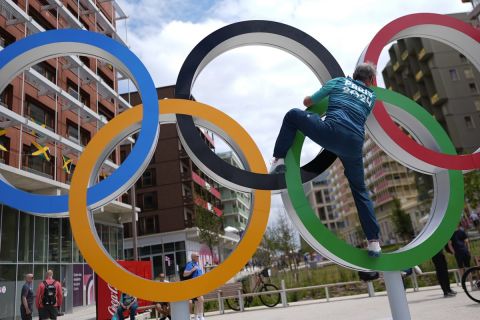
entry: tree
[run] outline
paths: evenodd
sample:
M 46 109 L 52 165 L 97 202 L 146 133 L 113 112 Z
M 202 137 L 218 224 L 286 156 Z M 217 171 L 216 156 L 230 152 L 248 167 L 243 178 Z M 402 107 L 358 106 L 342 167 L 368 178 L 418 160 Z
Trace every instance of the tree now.
M 466 174 L 464 177 L 465 193 L 466 200 L 470 207 L 470 208 L 475 209 L 480 203 L 480 171 L 476 170 Z
M 281 211 L 278 219 L 274 227 L 275 234 L 277 246 L 277 249 L 282 252 L 287 259 L 291 270 L 291 259 L 293 258 L 296 267 L 296 260 L 294 255 L 292 258 L 292 254 L 296 255 L 298 249 L 298 245 L 295 231 L 294 230 L 284 211 Z
M 259 262 L 263 266 L 271 266 L 273 261 L 273 257 L 276 256 L 276 252 L 278 245 L 276 241 L 276 234 L 274 229 L 272 226 L 268 226 L 265 232 L 260 246 L 257 250 L 254 256 L 254 259 Z
M 207 245 L 213 258 L 213 250 L 214 246 L 218 245 L 221 235 L 224 234 L 222 218 L 217 216 L 210 211 L 204 208 L 200 207 L 196 207 L 195 216 L 195 223 L 199 230 L 199 237 L 201 241 Z
M 393 201 L 394 207 L 392 213 L 392 217 L 395 227 L 397 233 L 405 240 L 408 240 L 414 237 L 414 232 L 412 222 L 410 217 L 401 207 L 400 201 L 395 197 Z

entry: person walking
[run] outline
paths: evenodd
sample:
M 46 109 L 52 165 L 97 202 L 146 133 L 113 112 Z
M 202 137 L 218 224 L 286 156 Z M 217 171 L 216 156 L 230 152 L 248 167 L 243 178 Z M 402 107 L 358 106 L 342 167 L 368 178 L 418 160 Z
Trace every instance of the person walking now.
M 325 119 L 323 120 L 320 115 L 299 109 L 291 109 L 285 116 L 275 145 L 270 173 L 281 173 L 285 171 L 284 159 L 292 144 L 297 131 L 301 131 L 304 135 L 339 157 L 344 167 L 344 173 L 348 180 L 357 210 L 362 228 L 368 241 L 367 249 L 369 256 L 378 257 L 381 252 L 379 237 L 380 231 L 368 190 L 365 183 L 362 152 L 365 136 L 364 128 L 366 120 L 374 105 L 376 98 L 375 93 L 369 88 L 374 82 L 376 74 L 375 66 L 369 63 L 362 63 L 357 66 L 353 75 L 353 79 L 349 77 L 340 77 L 330 80 L 318 91 L 311 96 L 305 97 L 303 104 L 308 108 L 328 96 L 329 100 Z
M 21 297 L 20 314 L 22 320 L 32 320 L 33 308 L 34 297 L 33 288 L 33 282 L 34 276 L 30 273 L 25 275 L 25 282 L 22 287 L 21 293 Z
M 48 270 L 46 274 L 46 278 L 39 286 L 37 290 L 36 302 L 36 306 L 38 310 L 39 314 L 39 320 L 48 319 L 57 319 L 58 313 L 63 301 L 63 297 L 62 288 L 61 284 L 53 278 L 53 270 Z
M 444 297 L 454 297 L 457 293 L 451 289 L 450 284 L 447 262 L 444 254 L 443 249 L 436 254 L 436 255 L 432 257 L 432 261 L 435 267 L 436 275 L 438 281 L 444 294 Z
M 199 255 L 196 253 L 191 253 L 191 261 L 189 261 L 185 267 L 183 274 L 183 277 L 192 279 L 201 276 L 203 273 L 200 267 L 199 262 Z M 200 296 L 192 299 L 194 304 L 194 312 L 195 316 L 194 320 L 204 320 L 204 315 L 203 317 L 204 309 L 204 296 Z
M 459 224 L 457 229 L 452 236 L 448 243 L 448 247 L 450 252 L 454 254 L 461 277 L 465 271 L 465 268 L 469 268 L 471 260 L 470 249 L 470 245 L 467 234 L 461 224 Z

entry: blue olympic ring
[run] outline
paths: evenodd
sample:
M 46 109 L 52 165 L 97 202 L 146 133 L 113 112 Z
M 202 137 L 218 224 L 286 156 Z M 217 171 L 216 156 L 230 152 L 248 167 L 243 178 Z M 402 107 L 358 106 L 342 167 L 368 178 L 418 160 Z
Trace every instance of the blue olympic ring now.
M 29 51 L 42 47 L 42 51 L 49 46 L 65 43 L 66 47 L 70 43 L 83 44 L 90 48 L 96 48 L 116 58 L 130 72 L 138 90 L 142 93 L 143 109 L 143 116 L 140 133 L 131 152 L 119 168 L 114 171 L 110 176 L 88 189 L 88 206 L 109 201 L 119 196 L 124 185 L 143 172 L 141 168 L 147 165 L 152 154 L 160 130 L 159 125 L 158 98 L 155 86 L 149 72 L 137 56 L 125 46 L 103 35 L 83 30 L 63 30 L 54 30 L 38 33 L 13 43 L 0 52 L 0 75 L 13 60 L 22 55 L 28 55 Z M 0 179 L 0 203 L 27 212 L 41 214 L 55 214 L 68 212 L 68 195 L 43 195 L 33 194 L 17 189 Z M 40 61 L 29 61 L 25 68 Z M 75 51 L 67 54 L 82 54 L 82 52 Z M 44 58 L 52 58 L 52 55 Z

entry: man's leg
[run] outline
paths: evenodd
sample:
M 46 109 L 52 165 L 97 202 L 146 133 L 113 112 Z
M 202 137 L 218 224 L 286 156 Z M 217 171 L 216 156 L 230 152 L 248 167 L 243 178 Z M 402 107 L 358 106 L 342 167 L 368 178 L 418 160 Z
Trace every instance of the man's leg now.
M 334 129 L 331 125 L 324 122 L 319 115 L 298 109 L 292 109 L 286 113 L 278 136 L 275 144 L 273 156 L 276 158 L 285 158 L 286 154 L 293 143 L 297 130 L 301 131 L 306 136 L 323 147 L 330 150 L 335 147 L 334 140 L 329 135 Z
M 199 317 L 200 315 L 203 319 L 204 309 L 204 298 L 203 296 L 199 296 L 198 298 L 199 308 L 198 313 L 199 311 Z
M 124 310 L 120 305 L 117 310 L 117 314 L 118 320 L 124 320 L 124 316 L 123 314 Z
M 352 158 L 348 157 L 340 157 L 344 167 L 344 173 L 348 180 L 358 213 L 360 222 L 363 230 L 368 240 L 379 240 L 379 226 L 374 212 L 373 205 L 369 195 L 369 192 L 366 186 L 364 178 L 364 171 L 362 155 L 361 154 L 357 157 Z
M 130 311 L 130 320 L 135 320 L 136 311 L 138 307 L 139 306 L 135 304 L 131 306 Z

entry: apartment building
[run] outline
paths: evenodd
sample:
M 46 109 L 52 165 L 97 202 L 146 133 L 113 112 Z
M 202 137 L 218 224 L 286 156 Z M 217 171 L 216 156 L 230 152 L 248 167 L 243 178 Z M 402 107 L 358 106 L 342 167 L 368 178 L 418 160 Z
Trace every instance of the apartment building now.
M 32 193 L 56 195 L 67 193 L 76 162 L 84 147 L 99 128 L 121 111 L 131 107 L 129 103 L 117 94 L 119 75 L 114 66 L 94 58 L 81 56 L 69 56 L 45 60 L 18 75 L 0 95 L 0 173 L 15 187 Z M 29 214 L 0 204 L 0 289 L 0 319 L 11 319 L 19 316 L 20 291 L 25 273 L 34 273 L 36 288 L 48 269 L 52 269 L 66 291 L 63 310 L 70 313 L 73 307 L 94 303 L 93 271 L 85 262 L 74 241 L 68 219 L 55 216 L 48 217 Z M 116 22 L 127 17 L 115 1 L 73 0 L 1 0 L 0 5 L 0 43 L 1 49 L 28 35 L 53 29 L 68 28 L 83 29 L 102 33 L 125 44 L 116 31 Z M 123 222 L 131 218 L 132 206 L 118 201 L 113 202 L 94 212 L 95 224 L 99 237 L 113 258 L 123 258 Z M 103 178 L 119 166 L 120 157 L 118 147 L 101 167 L 99 180 Z

